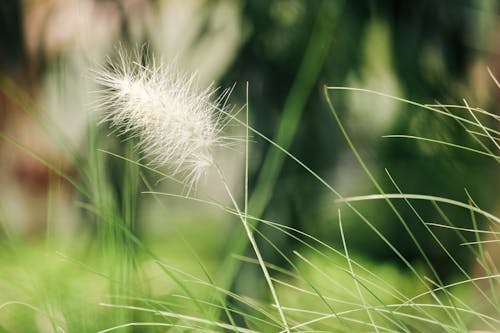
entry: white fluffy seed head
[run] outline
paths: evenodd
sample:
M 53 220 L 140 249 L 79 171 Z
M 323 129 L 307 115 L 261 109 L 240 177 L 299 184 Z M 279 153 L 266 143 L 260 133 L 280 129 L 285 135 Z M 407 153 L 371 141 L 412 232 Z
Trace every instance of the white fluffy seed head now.
M 213 163 L 212 153 L 214 148 L 225 144 L 226 138 L 220 135 L 223 127 L 221 119 L 224 112 L 217 105 L 227 94 L 223 94 L 218 100 L 212 101 L 215 89 L 209 88 L 201 92 L 197 91 L 195 85 L 195 75 L 182 75 L 174 71 L 172 66 L 166 66 L 153 60 L 146 65 L 140 64 L 140 56 L 135 60 L 120 51 L 118 63 L 109 62 L 107 67 L 96 72 L 96 80 L 104 87 L 101 106 L 105 111 L 103 121 L 118 129 L 123 137 L 133 135 L 138 137 L 138 147 L 153 166 L 167 166 L 172 176 L 180 176 L 189 188 L 195 186 L 200 178 Z

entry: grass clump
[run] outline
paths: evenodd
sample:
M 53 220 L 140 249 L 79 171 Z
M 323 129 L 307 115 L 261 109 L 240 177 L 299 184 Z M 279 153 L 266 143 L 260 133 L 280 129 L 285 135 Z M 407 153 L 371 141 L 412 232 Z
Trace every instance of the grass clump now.
M 88 153 L 80 167 L 78 181 L 53 166 L 54 170 L 70 180 L 79 192 L 78 205 L 93 228 L 86 228 L 71 245 L 30 243 L 12 236 L 2 242 L 0 282 L 0 331 L 49 332 L 186 332 L 190 331 L 227 332 L 471 332 L 475 330 L 499 332 L 499 277 L 494 250 L 498 243 L 500 217 L 484 209 L 466 190 L 462 201 L 428 194 L 405 193 L 403 180 L 395 179 L 388 166 L 382 178 L 364 160 L 334 106 L 333 94 L 341 90 L 379 95 L 443 116 L 457 124 L 474 145 L 469 146 L 411 134 L 387 135 L 387 139 L 412 140 L 460 150 L 499 162 L 500 134 L 495 128 L 500 118 L 481 109 L 463 105 L 427 105 L 371 91 L 340 87 L 324 87 L 325 98 L 336 125 L 376 193 L 346 197 L 290 151 L 289 140 L 271 139 L 249 125 L 247 100 L 246 118 L 229 111 L 225 104 L 230 94 L 217 98 L 213 89 L 197 91 L 193 76 L 172 76 L 170 68 L 155 62 L 148 64 L 128 59 L 122 53 L 119 63 L 98 74 L 98 81 L 105 86 L 104 117 L 126 141 L 120 154 L 108 148 L 110 138 L 102 140 L 102 128 L 91 127 L 88 138 Z M 339 239 L 337 243 L 280 222 L 262 218 L 262 209 L 252 210 L 252 194 L 249 188 L 250 137 L 266 140 L 273 150 L 272 156 L 290 159 L 312 177 L 331 197 Z M 367 242 L 380 242 L 399 264 L 373 262 L 362 252 L 353 250 L 345 219 L 347 213 L 371 232 L 364 236 Z M 387 208 L 417 252 L 419 260 L 410 260 L 400 248 L 402 244 L 389 237 L 376 219 L 364 212 L 363 201 Z M 245 151 L 245 168 L 239 197 L 231 187 L 213 152 L 218 148 L 239 147 Z M 168 222 L 173 224 L 167 243 L 160 237 L 148 240 L 139 220 L 143 198 L 154 199 Z M 205 207 L 218 211 L 222 222 L 199 216 L 205 222 L 167 220 L 172 211 L 168 201 L 196 211 Z M 416 223 L 454 272 L 445 278 L 439 266 L 414 230 Z M 198 184 L 211 168 L 225 195 L 225 200 L 215 200 Z M 227 252 L 225 237 L 231 228 L 241 227 L 247 237 Z M 224 136 L 223 130 L 230 124 L 243 127 L 245 134 L 242 140 Z M 271 230 L 294 242 L 295 248 L 282 247 L 263 230 Z M 426 220 L 420 210 L 420 200 L 441 217 L 441 222 Z M 156 181 L 168 182 L 179 188 L 179 192 L 158 190 Z M 449 207 L 460 210 L 462 219 L 459 224 L 448 216 Z M 456 246 L 466 248 L 474 264 L 456 254 Z M 457 244 L 442 241 L 443 232 L 453 234 Z M 234 292 L 237 284 L 244 285 L 253 293 Z M 257 198 L 255 202 L 265 207 L 267 198 Z M 237 220 L 240 224 L 233 226 L 228 222 Z

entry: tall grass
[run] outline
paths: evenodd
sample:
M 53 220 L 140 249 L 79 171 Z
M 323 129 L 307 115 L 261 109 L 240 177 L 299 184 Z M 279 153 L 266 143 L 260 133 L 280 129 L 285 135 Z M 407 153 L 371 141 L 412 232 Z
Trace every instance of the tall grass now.
M 78 179 L 65 174 L 56 166 L 46 162 L 48 167 L 72 184 L 79 195 L 77 203 L 82 211 L 82 223 L 88 224 L 69 246 L 61 245 L 51 238 L 51 246 L 46 248 L 11 235 L 7 221 L 1 221 L 3 229 L 0 280 L 0 331 L 11 332 L 165 332 L 228 332 L 500 332 L 499 274 L 495 261 L 500 219 L 495 213 L 487 211 L 465 191 L 462 201 L 425 194 L 405 193 L 405 179 L 394 179 L 388 166 L 381 181 L 378 171 L 368 166 L 335 108 L 335 94 L 340 92 L 372 94 L 374 98 L 389 98 L 447 118 L 459 125 L 465 135 L 471 136 L 474 147 L 410 134 L 386 135 L 387 140 L 415 140 L 449 149 L 459 149 L 500 163 L 500 133 L 496 128 L 500 118 L 479 108 L 472 108 L 465 100 L 463 105 L 427 105 L 372 91 L 341 87 L 324 87 L 324 93 L 332 118 L 332 128 L 337 128 L 377 193 L 346 198 L 332 185 L 289 151 L 290 138 L 272 140 L 248 124 L 248 116 L 243 120 L 220 108 L 232 123 L 245 129 L 245 177 L 241 180 L 242 198 L 237 197 L 224 179 L 224 166 L 220 166 L 221 186 L 230 198 L 228 205 L 212 199 L 202 192 L 165 192 L 157 190 L 157 180 L 179 184 L 170 174 L 143 163 L 134 147 L 134 142 L 126 142 L 117 152 L 112 139 L 104 135 L 102 127 L 89 126 L 86 155 L 77 157 Z M 248 141 L 250 135 L 266 140 L 272 148 L 271 160 L 291 159 L 330 194 L 335 210 L 341 242 L 336 244 L 288 226 L 282 221 L 272 221 L 262 218 L 262 207 L 268 199 L 249 192 L 248 181 L 252 148 Z M 167 242 L 150 242 L 140 232 L 140 204 L 143 197 L 153 197 L 166 217 L 170 208 L 162 206 L 168 201 L 183 202 L 183 207 L 196 210 L 205 205 L 224 213 L 228 221 L 241 221 L 234 226 L 245 231 L 246 238 L 239 238 L 214 262 L 199 246 L 200 233 L 215 238 L 213 245 L 224 240 L 223 232 L 211 230 L 210 222 L 183 225 L 184 221 L 168 221 L 176 225 Z M 370 261 L 351 250 L 349 234 L 343 223 L 345 214 L 351 214 L 370 229 L 367 241 L 381 241 L 393 254 L 401 265 L 382 264 Z M 374 218 L 363 212 L 363 201 L 389 208 L 418 250 L 420 261 L 410 261 Z M 445 280 L 429 255 L 429 250 L 414 233 L 413 223 L 421 223 L 433 245 L 455 269 L 451 279 Z M 268 283 L 262 297 L 233 292 L 234 282 L 262 285 L 259 281 L 246 280 L 236 272 L 250 266 L 260 266 L 260 279 Z M 453 233 L 474 260 L 475 270 L 440 238 L 443 233 Z M 263 225 L 269 230 L 275 230 L 299 245 L 296 249 L 282 248 L 263 232 Z M 442 218 L 441 222 L 424 220 L 416 201 L 423 201 Z M 286 265 L 278 266 L 267 261 L 257 244 L 267 244 Z M 276 178 L 281 166 L 264 164 L 263 179 Z M 447 213 L 449 207 L 460 209 L 467 226 L 450 219 Z M 4 141 L 18 145 L 16 139 L 0 134 Z M 410 210 L 415 218 L 410 221 L 401 210 Z M 268 192 L 273 190 L 273 183 L 261 182 Z M 19 147 L 40 160 L 28 147 Z M 3 84 L 2 89 L 12 91 L 13 87 Z M 253 252 L 245 251 L 250 241 Z M 252 199 L 264 203 L 252 206 Z M 247 116 L 251 108 L 247 101 Z

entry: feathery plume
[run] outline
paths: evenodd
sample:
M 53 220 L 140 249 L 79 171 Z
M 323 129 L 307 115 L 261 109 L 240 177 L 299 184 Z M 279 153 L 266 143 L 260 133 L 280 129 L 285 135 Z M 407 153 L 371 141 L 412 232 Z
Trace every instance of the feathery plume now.
M 220 135 L 224 125 L 221 120 L 223 113 L 218 105 L 229 93 L 225 92 L 218 99 L 211 101 L 216 89 L 210 88 L 200 92 L 196 90 L 195 83 L 196 75 L 181 75 L 171 67 L 152 60 L 146 65 L 141 64 L 139 55 L 135 61 L 123 51 L 119 51 L 119 63 L 109 62 L 109 68 L 97 71 L 96 79 L 104 88 L 102 106 L 107 110 L 102 122 L 109 122 L 111 126 L 117 128 L 122 136 L 133 135 L 139 137 L 137 146 L 153 166 L 166 166 L 173 176 L 181 176 L 185 184 L 190 188 L 196 185 L 200 178 L 213 163 L 212 152 L 215 147 L 224 145 L 228 138 Z

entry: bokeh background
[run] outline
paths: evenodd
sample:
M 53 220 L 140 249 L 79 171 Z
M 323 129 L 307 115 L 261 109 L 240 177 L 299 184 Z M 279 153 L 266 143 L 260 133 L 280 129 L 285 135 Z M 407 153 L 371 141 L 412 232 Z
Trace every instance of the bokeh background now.
M 10 272 L 32 262 L 44 263 L 42 258 L 74 248 L 92 248 L 99 229 L 98 222 L 86 208 L 88 203 L 74 187 L 47 167 L 47 163 L 77 180 L 83 178 L 79 167 L 89 161 L 89 133 L 97 132 L 102 141 L 96 147 L 125 156 L 128 144 L 110 134 L 106 125 L 97 126 L 95 100 L 98 89 L 91 72 L 116 55 L 117 47 L 133 50 L 147 46 L 147 54 L 175 64 L 183 72 L 197 72 L 200 87 L 215 86 L 234 89 L 228 101 L 236 110 L 248 101 L 251 126 L 274 139 L 326 180 L 345 197 L 377 193 L 346 144 L 327 106 L 323 86 L 344 86 L 369 89 L 422 103 L 464 105 L 463 97 L 469 105 L 500 115 L 500 94 L 487 70 L 500 77 L 500 2 L 493 0 L 430 1 L 250 0 L 35 0 L 27 1 L 5 0 L 0 3 L 0 196 L 1 245 L 0 265 L 6 267 L 4 278 L 12 279 Z M 404 193 L 428 194 L 468 202 L 468 193 L 485 211 L 500 212 L 500 176 L 497 161 L 449 147 L 405 139 L 381 138 L 389 134 L 406 134 L 432 138 L 464 145 L 474 145 L 457 122 L 420 108 L 371 93 L 340 90 L 332 90 L 329 95 L 361 155 L 388 193 L 398 193 L 385 172 L 386 168 Z M 337 209 L 343 205 L 335 203 L 330 193 L 303 169 L 255 135 L 250 146 L 250 213 L 296 228 L 336 246 L 340 244 Z M 215 269 L 241 246 L 241 226 L 216 209 L 174 198 L 155 199 L 145 194 L 146 184 L 137 182 L 133 231 L 144 241 L 158 246 L 161 258 L 188 268 L 192 265 L 191 246 Z M 403 268 L 390 249 L 351 213 L 343 208 L 344 229 L 352 252 L 375 265 Z M 358 205 L 411 262 L 418 265 L 422 258 L 391 210 L 373 201 Z M 403 203 L 398 207 L 445 280 L 455 273 L 440 249 L 433 243 L 411 210 Z M 233 152 L 222 152 L 220 157 L 233 190 L 242 199 L 244 168 L 244 147 Z M 265 284 L 259 281 L 260 272 L 252 265 L 241 264 L 231 288 L 252 295 L 264 294 Z M 101 152 L 116 202 L 123 202 L 123 162 Z M 442 240 L 475 271 L 473 259 L 453 234 L 442 232 Z M 267 227 L 259 227 L 280 249 L 301 249 L 301 244 Z M 437 223 L 443 218 L 429 203 L 414 203 L 423 220 Z M 210 176 L 201 183 L 199 191 L 229 203 Z M 467 227 L 470 217 L 461 210 L 448 207 L 446 215 L 458 225 Z M 264 241 L 261 248 L 271 263 L 288 266 Z M 170 184 L 150 176 L 154 190 L 175 191 Z M 9 248 L 12 240 L 28 249 L 14 260 Z M 241 127 L 228 128 L 230 135 L 243 135 Z M 498 122 L 488 124 L 499 131 Z M 11 311 L 5 317 L 16 318 Z

